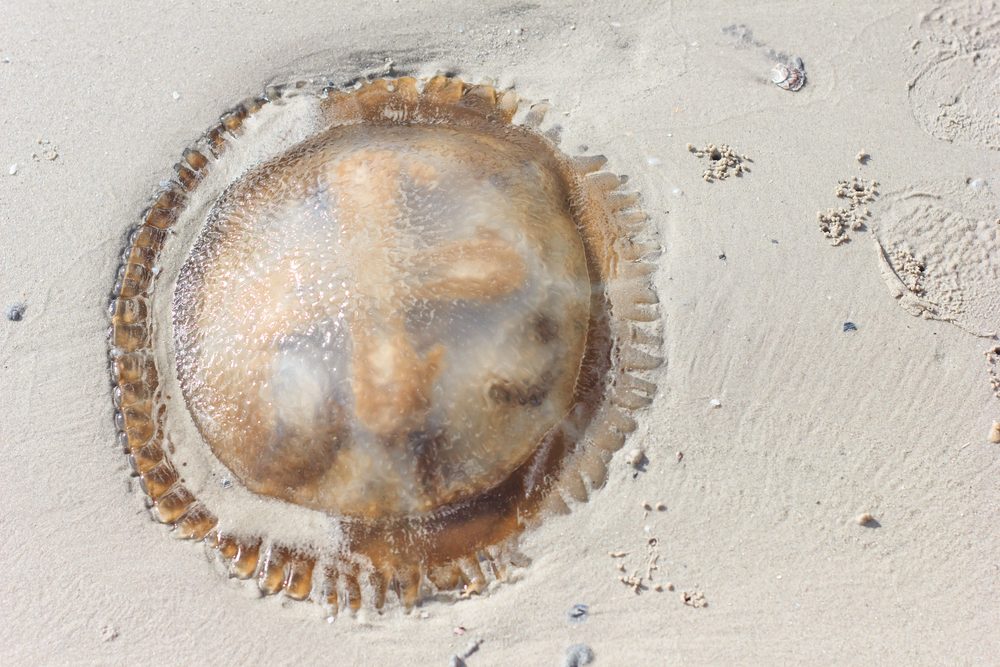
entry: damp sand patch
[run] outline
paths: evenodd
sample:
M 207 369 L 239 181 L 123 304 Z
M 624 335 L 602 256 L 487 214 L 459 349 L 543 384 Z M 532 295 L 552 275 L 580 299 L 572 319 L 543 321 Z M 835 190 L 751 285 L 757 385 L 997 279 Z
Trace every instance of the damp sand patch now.
M 907 189 L 887 196 L 873 228 L 880 271 L 885 284 L 904 309 L 912 315 L 950 322 L 977 336 L 994 336 L 1000 315 L 1000 220 L 989 214 L 982 195 L 951 196 L 923 190 Z

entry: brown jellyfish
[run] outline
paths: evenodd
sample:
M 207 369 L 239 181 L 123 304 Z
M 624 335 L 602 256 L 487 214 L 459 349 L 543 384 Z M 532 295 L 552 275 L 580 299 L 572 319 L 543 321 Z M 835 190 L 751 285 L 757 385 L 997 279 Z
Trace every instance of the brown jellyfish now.
M 111 304 L 110 354 L 118 436 L 157 518 L 182 537 L 206 542 L 237 578 L 256 578 L 261 592 L 324 602 L 334 612 L 398 599 L 407 609 L 432 592 L 476 593 L 524 562 L 516 543 L 525 530 L 603 485 L 610 458 L 635 428 L 633 412 L 649 404 L 655 388 L 648 373 L 660 364 L 657 298 L 651 283 L 658 246 L 635 194 L 624 191 L 622 178 L 601 170 L 604 157 L 566 157 L 543 127 L 546 104 L 522 105 L 515 93 L 438 76 L 374 81 L 345 90 L 310 81 L 274 87 L 230 111 L 187 151 L 128 239 Z

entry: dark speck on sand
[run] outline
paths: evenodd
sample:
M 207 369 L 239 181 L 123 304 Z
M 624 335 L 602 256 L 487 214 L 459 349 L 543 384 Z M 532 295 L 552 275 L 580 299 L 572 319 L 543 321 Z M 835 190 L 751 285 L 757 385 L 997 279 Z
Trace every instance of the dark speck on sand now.
M 14 322 L 21 321 L 27 308 L 27 305 L 23 303 L 16 303 L 7 307 L 5 311 L 5 315 L 7 319 Z
M 568 620 L 572 623 L 580 623 L 587 619 L 589 612 L 589 605 L 577 603 L 567 612 Z
M 582 667 L 589 664 L 593 661 L 595 656 L 591 648 L 584 644 L 576 644 L 568 647 L 565 658 L 563 663 L 563 667 Z

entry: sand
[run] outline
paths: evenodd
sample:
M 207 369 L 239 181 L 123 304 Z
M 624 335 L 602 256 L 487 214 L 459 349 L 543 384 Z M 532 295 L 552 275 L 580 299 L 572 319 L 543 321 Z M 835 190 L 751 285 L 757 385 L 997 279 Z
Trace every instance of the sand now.
M 924 3 L 609 3 L 303 2 L 286 3 L 147 3 L 122 10 L 93 0 L 54 8 L 27 1 L 6 4 L 0 32 L 3 131 L 0 136 L 0 499 L 0 600 L 0 664 L 264 663 L 446 665 L 460 655 L 469 666 L 573 664 L 592 654 L 596 665 L 693 664 L 985 664 L 1000 661 L 1000 446 L 988 440 L 1000 407 L 991 383 L 998 316 L 1000 157 L 996 64 L 1000 58 L 1000 9 L 988 2 Z M 561 117 L 565 150 L 605 154 L 642 194 L 665 248 L 657 281 L 667 339 L 658 395 L 595 498 L 527 535 L 523 547 L 534 563 L 488 595 L 454 604 L 429 603 L 408 616 L 396 611 L 328 621 L 318 605 L 259 598 L 252 587 L 223 578 L 197 545 L 176 540 L 151 520 L 114 438 L 105 341 L 107 299 L 124 235 L 177 156 L 223 109 L 278 78 L 326 71 L 345 81 L 362 74 L 441 70 L 515 87 L 524 98 L 550 100 Z M 816 219 L 832 208 L 855 213 L 852 197 L 837 197 L 838 183 L 856 178 L 879 183 L 849 241 L 833 246 Z M 747 172 L 705 182 L 706 161 L 687 150 L 712 143 L 749 158 Z M 808 83 L 796 93 L 772 84 L 769 69 L 796 56 L 803 59 Z M 649 462 L 639 472 L 625 459 L 638 446 Z M 626 583 L 636 572 L 651 585 L 637 592 Z M 589 606 L 583 619 L 568 615 L 577 603 Z

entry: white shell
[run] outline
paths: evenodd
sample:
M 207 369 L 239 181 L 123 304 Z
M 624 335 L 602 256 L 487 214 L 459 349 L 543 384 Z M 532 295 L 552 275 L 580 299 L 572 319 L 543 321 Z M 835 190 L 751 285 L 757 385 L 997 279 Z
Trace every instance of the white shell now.
M 806 77 L 803 64 L 801 58 L 794 58 L 791 65 L 777 64 L 771 69 L 771 79 L 773 83 L 786 90 L 797 91 L 803 87 L 806 81 Z

